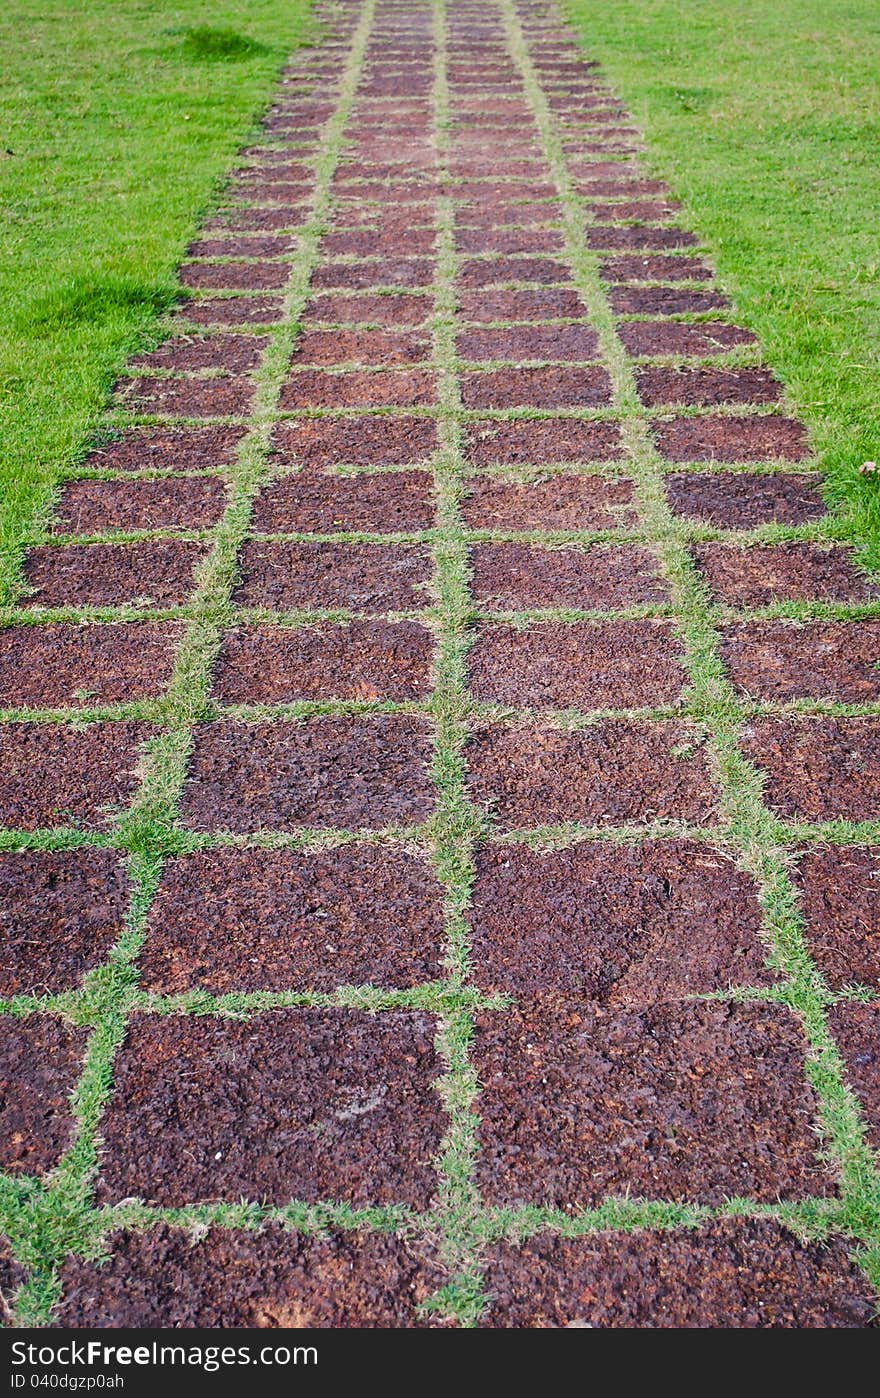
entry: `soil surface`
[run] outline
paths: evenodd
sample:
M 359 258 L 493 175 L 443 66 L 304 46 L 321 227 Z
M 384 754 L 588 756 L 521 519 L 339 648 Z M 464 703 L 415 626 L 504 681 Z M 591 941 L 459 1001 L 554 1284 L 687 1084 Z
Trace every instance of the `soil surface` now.
M 667 185 L 646 169 L 644 136 L 551 0 L 449 0 L 442 13 L 423 0 L 318 0 L 315 42 L 292 55 L 258 131 L 230 168 L 221 205 L 190 240 L 165 338 L 117 365 L 107 413 L 31 534 L 0 630 L 0 1162 L 10 1178 L 0 1256 L 0 1322 L 79 1327 L 868 1327 L 878 1310 L 860 1264 L 878 1251 L 868 1147 L 880 1147 L 880 678 L 879 590 L 829 513 L 813 448 Z M 828 1231 L 797 1237 L 781 1220 L 792 1202 Z M 180 1213 L 141 1217 L 135 1202 Z

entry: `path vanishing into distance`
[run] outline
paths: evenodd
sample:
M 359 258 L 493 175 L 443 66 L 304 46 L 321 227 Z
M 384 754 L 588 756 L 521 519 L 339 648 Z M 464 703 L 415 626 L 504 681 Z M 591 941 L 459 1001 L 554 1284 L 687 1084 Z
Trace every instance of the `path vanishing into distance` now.
M 320 7 L 324 39 L 295 55 L 260 130 L 180 271 L 185 298 L 161 347 L 130 362 L 97 444 L 63 484 L 53 518 L 25 556 L 21 597 L 0 616 L 0 1062 L 2 1285 L 10 1323 L 75 1326 L 868 1326 L 880 1272 L 880 949 L 875 848 L 880 842 L 880 594 L 835 537 L 806 439 L 662 183 L 645 175 L 632 121 L 553 6 L 541 0 L 349 0 Z

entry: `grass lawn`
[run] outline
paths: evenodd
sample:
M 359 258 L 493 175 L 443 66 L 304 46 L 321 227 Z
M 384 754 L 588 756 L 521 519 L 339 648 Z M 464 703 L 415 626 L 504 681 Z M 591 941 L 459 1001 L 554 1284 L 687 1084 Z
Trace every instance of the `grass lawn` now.
M 598 58 L 648 136 L 649 162 L 686 203 L 688 223 L 706 238 L 724 286 L 733 296 L 741 320 L 762 338 L 769 363 L 784 382 L 791 402 L 808 423 L 846 533 L 866 545 L 864 560 L 880 567 L 880 477 L 858 473 L 863 462 L 880 460 L 880 244 L 877 221 L 880 204 L 880 12 L 874 0 L 613 0 L 563 0 L 591 56 Z
M 0 601 L 15 569 L 20 534 L 48 502 L 59 467 L 81 455 L 114 378 L 129 353 L 147 341 L 150 326 L 175 292 L 174 268 L 233 157 L 268 99 L 282 62 L 309 30 L 308 0 L 27 0 L 9 0 L 0 13 L 0 210 L 0 324 Z

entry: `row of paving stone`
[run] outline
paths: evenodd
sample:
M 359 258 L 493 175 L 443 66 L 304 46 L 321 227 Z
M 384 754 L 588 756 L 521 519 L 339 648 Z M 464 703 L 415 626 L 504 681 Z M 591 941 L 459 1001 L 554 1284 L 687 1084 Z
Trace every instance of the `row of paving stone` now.
M 639 826 L 624 843 L 591 838 L 537 850 L 491 838 L 478 853 L 469 925 L 474 989 L 514 997 L 510 1011 L 477 1007 L 472 1060 L 482 1086 L 474 1180 L 486 1208 L 586 1210 L 617 1194 L 716 1206 L 732 1195 L 760 1204 L 839 1197 L 837 1170 L 821 1151 L 805 1039 L 793 1014 L 771 1003 L 689 999 L 735 986 L 772 990 L 755 884 L 712 842 L 721 793 L 687 706 L 687 677 L 669 589 L 641 517 L 598 335 L 568 264 L 559 194 L 496 6 L 449 4 L 450 182 L 438 170 L 432 6 L 379 0 L 301 331 L 272 419 L 272 481 L 257 495 L 211 693 L 216 704 L 251 706 L 197 725 L 179 825 L 207 846 L 166 860 L 138 965 L 142 990 L 158 994 L 334 991 L 343 984 L 407 991 L 442 981 L 448 961 L 442 890 L 424 855 L 436 802 L 428 699 L 441 627 L 431 588 L 442 369 L 433 359 L 438 198 L 453 194 L 461 421 L 476 635 L 466 670 L 474 717 L 465 754 L 469 799 L 491 815 L 493 835 L 576 822 L 591 829 Z M 287 317 L 285 297 L 359 5 L 346 3 L 334 19 L 338 37 L 296 65 L 231 187 L 230 202 L 192 245 L 171 340 L 134 363 L 113 408 L 119 435 L 95 449 L 64 487 L 53 524 L 24 562 L 28 588 L 0 636 L 0 816 L 11 837 L 2 856 L 0 994 L 48 995 L 75 988 L 118 944 L 132 890 L 115 849 L 14 849 L 14 833 L 63 828 L 107 841 L 138 786 L 140 756 L 160 714 L 136 706 L 162 695 L 247 421 L 254 404 L 271 329 Z M 644 176 L 627 116 L 544 3 L 515 5 L 590 226 L 587 230 L 657 450 L 670 464 L 663 483 L 721 622 L 722 653 L 734 686 L 756 709 L 743 749 L 769 777 L 769 807 L 792 821 L 876 819 L 880 777 L 874 589 L 832 537 L 800 424 L 787 417 L 750 336 L 734 325 L 664 186 Z M 433 1014 L 397 1007 L 378 1013 L 333 1007 L 276 1009 L 244 1019 L 135 1012 L 115 1062 L 93 1199 L 177 1207 L 213 1199 L 433 1208 L 448 1117 L 434 1086 L 444 1071 Z M 696 1229 L 491 1243 L 485 1251 L 486 1324 L 867 1324 L 873 1302 L 842 1241 L 805 1245 L 774 1220 L 718 1219 Z M 424 1304 L 447 1280 L 440 1253 L 420 1236 L 215 1228 L 198 1242 L 162 1226 L 112 1235 L 107 1266 L 68 1259 L 57 1318 L 61 1324 L 425 1324 Z M 70 1103 L 89 1033 L 51 1012 L 0 1020 L 5 1068 L 0 1163 L 12 1176 L 48 1178 L 71 1141 Z M 831 990 L 880 986 L 874 851 L 851 847 L 807 849 L 796 864 L 810 949 Z M 841 997 L 829 1015 L 875 1146 L 880 1145 L 877 1007 Z M 317 852 L 256 847 L 268 832 L 383 833 Z M 401 712 L 286 715 L 252 708 L 307 700 L 396 702 Z M 863 609 L 801 625 L 736 613 L 791 602 Z M 824 701 L 818 717 L 760 711 L 805 696 Z M 24 707 L 84 711 L 91 723 L 14 712 Z M 246 848 L 215 847 L 217 832 L 239 832 Z M 598 717 L 581 727 L 559 709 Z

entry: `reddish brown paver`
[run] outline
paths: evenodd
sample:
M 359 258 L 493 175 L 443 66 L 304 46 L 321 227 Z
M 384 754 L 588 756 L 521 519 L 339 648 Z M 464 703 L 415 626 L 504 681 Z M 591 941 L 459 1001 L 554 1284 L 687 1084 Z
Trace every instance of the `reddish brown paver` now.
M 358 612 L 381 613 L 403 611 L 424 607 L 427 600 L 423 585 L 429 577 L 429 562 L 426 550 L 409 545 L 340 544 L 332 543 L 253 541 L 242 550 L 242 581 L 234 596 L 239 605 L 280 611 L 345 608 Z
M 695 563 L 708 584 L 713 599 L 740 607 L 759 607 L 780 601 L 814 600 L 819 601 L 858 602 L 878 596 L 878 588 L 855 569 L 852 552 L 844 547 L 815 545 L 803 543 L 786 543 L 772 546 L 741 547 L 723 544 L 700 545 L 694 549 Z
M 55 1323 L 66 1328 L 255 1328 L 259 1329 L 364 1328 L 416 1328 L 442 1325 L 442 1321 L 419 1310 L 446 1279 L 427 1249 L 406 1240 L 379 1233 L 325 1233 L 313 1238 L 272 1223 L 257 1232 L 213 1227 L 196 1241 L 189 1232 L 158 1225 L 146 1232 L 116 1233 L 109 1238 L 109 1259 L 102 1265 L 70 1257 L 61 1269 L 62 1297 Z
M 765 798 L 773 810 L 787 817 L 809 821 L 877 819 L 880 814 L 880 721 L 874 718 L 821 718 L 756 719 L 745 729 L 743 747 L 748 757 L 768 776 Z
M 225 703 L 276 703 L 300 699 L 411 700 L 426 698 L 431 689 L 430 669 L 434 646 L 431 633 L 416 623 L 353 622 L 347 625 L 323 625 L 293 628 L 265 626 L 239 629 L 226 635 L 216 671 L 215 694 Z
M 33 1014 L 22 1020 L 0 1017 L 0 1169 L 11 1174 L 43 1175 L 54 1167 L 73 1140 L 74 1124 L 69 1098 L 79 1076 L 88 1037 L 86 1030 L 69 1026 L 49 1015 Z
M 702 751 L 693 733 L 678 723 L 659 724 L 611 722 L 574 732 L 532 727 L 489 727 L 475 731 L 466 750 L 471 798 L 490 811 L 503 829 L 576 821 L 590 825 L 619 825 L 669 819 L 699 822 L 712 821 L 718 797 Z
M 487 1201 L 504 1207 L 538 1203 L 568 1210 L 596 1205 L 609 1193 L 720 1204 L 727 1196 L 743 1194 L 767 1202 L 835 1192 L 831 1177 L 820 1161 L 815 1096 L 803 1073 L 807 1044 L 792 1014 L 776 1006 L 703 1002 L 662 1004 L 643 1009 L 598 1010 L 583 998 L 562 1000 L 549 996 L 526 1003 L 520 1011 L 479 1015 L 474 1061 L 482 1085 L 477 1178 Z
M 321 826 L 352 828 L 415 824 L 429 816 L 433 805 L 431 784 L 428 778 L 429 734 L 427 722 L 417 717 L 382 716 L 365 718 L 328 717 L 304 721 L 248 724 L 220 721 L 197 728 L 189 779 L 184 789 L 183 810 L 188 823 L 198 829 L 260 830 Z
M 129 885 L 118 854 L 105 850 L 0 853 L 0 995 L 62 992 L 79 984 L 84 974 L 102 962 L 121 934 Z
M 478 699 L 524 708 L 577 708 L 585 711 L 610 708 L 654 707 L 679 700 L 685 684 L 680 648 L 668 623 L 648 621 L 614 621 L 591 623 L 539 623 L 522 630 L 501 624 L 482 626 L 469 658 L 469 675 L 472 691 Z
M 539 124 L 498 7 L 457 0 L 444 11 L 445 51 L 426 0 L 379 0 L 361 61 L 351 62 L 362 0 L 315 1 L 325 39 L 291 60 L 260 134 L 229 173 L 225 206 L 190 244 L 170 339 L 127 365 L 97 443 L 64 484 L 50 534 L 29 536 L 22 591 L 0 632 L 0 707 L 151 703 L 117 718 L 6 712 L 0 728 L 0 995 L 66 997 L 0 1005 L 5 1061 L 0 1107 L 10 1171 L 44 1175 L 73 1140 L 75 1090 L 93 1024 L 75 1171 L 51 1183 L 68 1238 L 92 1240 L 60 1267 L 56 1325 L 297 1328 L 313 1326 L 866 1326 L 874 1311 L 846 1237 L 800 1241 L 761 1209 L 804 1199 L 807 1220 L 837 1195 L 842 1165 L 862 1245 L 872 1243 L 855 1109 L 879 1144 L 878 1002 L 874 848 L 852 843 L 865 833 L 839 822 L 880 816 L 878 721 L 839 708 L 877 700 L 874 609 L 770 620 L 731 611 L 787 602 L 872 602 L 877 587 L 833 536 L 803 426 L 792 418 L 666 186 L 643 167 L 645 141 L 599 70 L 544 0 L 512 0 L 547 105 Z M 721 665 L 745 702 L 741 749 L 767 784 L 739 782 L 713 718 Z M 46 1255 L 45 1220 L 28 1179 L 9 1198 L 16 1259 Z M 811 1065 L 825 1016 L 841 1050 L 849 1102 Z M 127 1228 L 99 1207 L 138 1200 L 189 1212 Z M 727 1204 L 737 1208 L 663 1231 L 658 1203 Z M 794 969 L 811 1041 L 776 991 Z M 436 61 L 446 65 L 450 122 L 438 133 L 434 97 Z M 287 1210 L 283 1225 L 219 1208 L 241 1202 Z M 604 1212 L 560 1228 L 536 1206 Z M 772 525 L 805 527 L 797 543 L 744 533 Z M 606 359 L 602 297 L 626 362 Z M 559 151 L 585 215 L 562 205 Z M 797 909 L 806 945 L 832 996 L 798 959 Z M 834 825 L 810 832 L 767 821 L 767 813 Z M 0 1286 L 25 1279 L 0 1243 Z M 611 393 L 631 371 L 639 405 Z M 687 588 L 686 545 L 705 588 Z M 22 1296 L 44 1295 L 39 1271 Z
M 39 546 L 31 550 L 26 560 L 25 575 L 31 594 L 28 599 L 30 605 L 44 607 L 109 607 L 129 603 L 158 607 L 179 605 L 185 602 L 194 590 L 194 568 L 205 552 L 204 545 L 187 541 L 160 539 L 127 543 Z
M 679 841 L 635 846 L 589 844 L 543 853 L 508 846 L 485 851 L 480 860 L 470 916 L 478 984 L 520 997 L 554 991 L 612 1005 L 643 1005 L 726 989 L 731 984 L 765 984 L 764 953 L 757 935 L 761 919 L 754 885 L 730 861 L 707 846 Z
M 630 546 L 598 546 L 588 549 L 559 548 L 549 549 L 516 544 L 481 544 L 472 549 L 473 594 L 485 609 L 520 610 L 546 607 L 608 610 L 668 601 L 668 586 L 661 577 L 655 557 L 647 549 Z
M 140 746 L 151 734 L 147 725 L 125 721 L 83 726 L 17 723 L 0 726 L 0 825 L 28 830 L 66 826 L 90 829 L 106 827 L 131 798 L 135 785 Z
M 132 623 L 128 624 L 23 626 L 0 629 L 0 707 L 57 707 L 74 709 L 155 697 L 163 691 L 171 675 L 181 628 L 175 624 Z
M 501 1243 L 490 1248 L 485 1285 L 491 1299 L 484 1325 L 500 1328 L 868 1328 L 874 1324 L 875 1304 L 869 1288 L 849 1254 L 847 1243 L 836 1238 L 826 1243 L 804 1242 L 774 1220 L 719 1219 L 694 1230 L 653 1231 L 631 1234 L 602 1233 L 574 1240 L 543 1233 L 520 1245 Z
M 801 891 L 803 912 L 806 922 L 805 936 L 812 955 L 832 989 L 838 990 L 848 985 L 862 984 L 880 992 L 880 860 L 877 848 L 852 848 L 834 846 L 805 852 L 799 861 L 795 881 Z
M 385 987 L 407 987 L 439 977 L 444 946 L 440 885 L 423 858 L 362 845 L 309 856 L 282 850 L 208 850 L 167 862 L 140 961 L 144 987 L 167 994 L 202 988 L 217 994 L 239 990 L 334 990 L 338 985 L 371 983 Z
M 436 1186 L 432 1160 L 442 1137 L 444 1115 L 434 1084 L 441 1068 L 434 1046 L 434 1023 L 428 1016 L 400 1011 L 376 1017 L 354 1010 L 275 1010 L 241 1021 L 182 1016 L 134 1016 L 116 1061 L 114 1090 L 103 1120 L 98 1195 L 106 1201 L 136 1196 L 170 1207 L 209 1198 L 237 1201 L 244 1197 L 282 1205 L 294 1197 L 312 1202 L 329 1197 L 360 1205 L 400 1203 L 426 1208 Z

